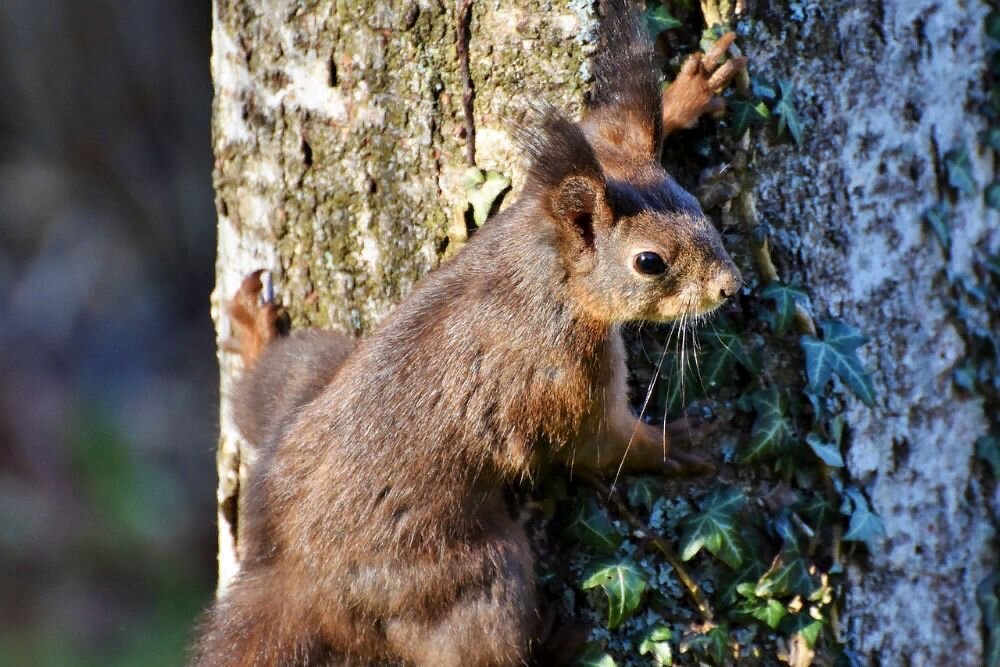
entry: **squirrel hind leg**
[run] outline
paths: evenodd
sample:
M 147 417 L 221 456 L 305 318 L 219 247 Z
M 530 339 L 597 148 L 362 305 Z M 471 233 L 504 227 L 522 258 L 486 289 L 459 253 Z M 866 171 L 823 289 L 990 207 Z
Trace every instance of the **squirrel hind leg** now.
M 279 337 L 287 334 L 289 330 L 289 319 L 286 311 L 274 302 L 269 285 L 266 291 L 262 277 L 265 270 L 257 270 L 248 275 L 227 305 L 227 310 L 232 326 L 232 337 L 226 344 L 226 348 L 241 355 L 246 369 L 252 367 L 266 346 Z

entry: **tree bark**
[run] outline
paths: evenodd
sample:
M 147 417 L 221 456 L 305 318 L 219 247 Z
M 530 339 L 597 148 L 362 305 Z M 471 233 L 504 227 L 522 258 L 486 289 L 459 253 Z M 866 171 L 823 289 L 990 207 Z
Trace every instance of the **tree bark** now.
M 220 550 L 220 587 L 230 580 L 237 568 L 237 498 L 254 452 L 237 436 L 226 407 L 238 361 L 222 345 L 230 333 L 222 305 L 246 273 L 261 267 L 271 271 L 276 290 L 297 326 L 324 326 L 358 334 L 366 330 L 421 277 L 440 262 L 449 243 L 456 244 L 453 221 L 463 228 L 467 201 L 463 177 L 468 166 L 463 96 L 469 84 L 475 93 L 472 105 L 479 167 L 511 173 L 518 163 L 508 128 L 532 100 L 543 99 L 573 112 L 579 111 L 585 87 L 586 51 L 593 47 L 594 25 L 589 3 L 558 0 L 537 5 L 530 2 L 476 3 L 469 19 L 469 82 L 463 79 L 457 48 L 460 30 L 454 5 L 438 2 L 216 1 L 213 5 L 213 134 L 218 235 L 217 287 L 211 299 L 220 342 L 222 425 L 218 454 Z
M 924 214 L 948 189 L 941 155 L 962 145 L 971 151 L 973 176 L 981 189 L 994 180 L 992 155 L 977 148 L 987 123 L 978 110 L 985 97 L 983 81 L 989 49 L 982 27 L 987 3 L 895 0 L 802 5 L 796 10 L 758 9 L 743 41 L 750 54 L 754 73 L 795 82 L 807 129 L 804 146 L 759 144 L 755 168 L 757 209 L 777 229 L 779 273 L 809 288 L 815 312 L 843 317 L 872 338 L 861 351 L 873 370 L 879 400 L 873 410 L 852 399 L 847 417 L 853 432 L 847 459 L 850 476 L 866 490 L 885 525 L 888 540 L 864 567 L 851 568 L 844 616 L 852 647 L 882 664 L 982 664 L 982 630 L 974 593 L 978 584 L 998 567 L 995 521 L 998 497 L 995 483 L 985 482 L 974 461 L 973 443 L 988 430 L 981 400 L 956 392 L 950 373 L 968 352 L 949 308 L 947 272 L 971 276 L 975 251 L 997 253 L 997 213 L 985 207 L 981 196 L 959 198 L 954 207 L 951 254 L 948 259 L 921 221 Z
M 950 255 L 929 239 L 920 218 L 946 189 L 940 156 L 956 146 L 970 147 L 972 176 L 981 187 L 993 181 L 993 158 L 976 148 L 987 125 L 975 108 L 982 96 L 988 46 L 980 25 L 988 7 L 982 2 L 844 0 L 837 3 L 738 3 L 743 13 L 736 24 L 753 74 L 794 82 L 806 131 L 802 146 L 753 132 L 753 201 L 761 219 L 775 229 L 775 261 L 780 278 L 808 287 L 814 314 L 840 316 L 873 338 L 861 353 L 873 369 L 879 400 L 872 410 L 849 397 L 849 474 L 869 495 L 887 530 L 886 546 L 849 570 L 844 622 L 849 646 L 881 664 L 981 664 L 982 630 L 973 591 L 996 566 L 995 519 L 1000 497 L 975 464 L 972 444 L 989 426 L 981 402 L 955 391 L 950 372 L 965 354 L 965 344 L 949 311 L 946 272 L 970 274 L 975 250 L 998 251 L 997 216 L 977 196 L 956 200 Z M 543 99 L 576 114 L 587 87 L 587 56 L 594 48 L 594 16 L 590 1 L 473 3 L 465 45 L 454 5 L 437 2 L 259 1 L 215 0 L 213 15 L 214 141 L 219 247 L 213 314 L 219 334 L 222 377 L 222 427 L 219 455 L 220 590 L 238 569 L 238 493 L 253 453 L 232 427 L 226 403 L 238 363 L 222 346 L 229 332 L 222 304 L 251 269 L 267 268 L 295 326 L 327 326 L 362 334 L 460 239 L 467 202 L 462 176 L 469 165 L 463 93 L 471 85 L 477 166 L 513 175 L 516 190 L 518 161 L 507 127 L 532 100 Z M 471 81 L 464 81 L 459 47 L 468 47 Z

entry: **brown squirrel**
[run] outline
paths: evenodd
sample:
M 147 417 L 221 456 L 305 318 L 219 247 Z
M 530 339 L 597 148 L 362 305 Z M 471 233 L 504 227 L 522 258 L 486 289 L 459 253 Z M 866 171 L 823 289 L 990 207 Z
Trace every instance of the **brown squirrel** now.
M 279 335 L 279 307 L 260 303 L 260 272 L 247 277 L 229 308 L 246 369 L 233 402 L 240 431 L 261 450 L 243 495 L 240 572 L 203 618 L 194 659 L 195 665 L 416 665 L 465 667 L 527 664 L 537 647 L 539 618 L 530 545 L 505 496 L 506 484 L 532 479 L 549 462 L 600 471 L 681 470 L 698 466 L 698 460 L 668 450 L 664 433 L 632 415 L 620 324 L 641 320 L 662 322 L 712 310 L 737 291 L 742 279 L 700 206 L 659 165 L 660 144 L 665 132 L 693 124 L 702 113 L 720 108 L 717 93 L 746 63 L 741 57 L 718 65 L 734 36 L 726 35 L 709 54 L 691 56 L 675 82 L 662 94 L 653 50 L 634 8 L 611 2 L 602 21 L 591 103 L 578 124 L 548 108 L 518 134 L 531 163 L 518 201 L 489 221 L 453 259 L 426 277 L 367 338 L 357 341 L 336 333 L 312 330 Z

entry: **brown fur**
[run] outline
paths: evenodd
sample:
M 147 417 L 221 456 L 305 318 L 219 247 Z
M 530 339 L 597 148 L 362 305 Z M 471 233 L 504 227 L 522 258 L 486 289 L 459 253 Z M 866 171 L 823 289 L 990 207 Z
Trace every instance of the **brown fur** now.
M 539 620 L 529 542 L 503 497 L 506 483 L 533 479 L 541 465 L 553 461 L 603 471 L 673 469 L 662 433 L 636 419 L 629 406 L 620 323 L 639 320 L 665 321 L 715 307 L 739 285 L 739 275 L 697 203 L 658 166 L 660 92 L 646 80 L 652 75 L 651 47 L 643 41 L 625 64 L 645 68 L 620 85 L 640 87 L 616 97 L 599 77 L 591 113 L 579 126 L 549 108 L 520 136 L 532 164 L 520 200 L 485 225 L 454 259 L 424 279 L 372 334 L 355 345 L 337 334 L 303 333 L 274 342 L 270 304 L 258 304 L 259 282 L 247 281 L 234 301 L 233 317 L 258 324 L 237 329 L 252 362 L 234 404 L 239 427 L 262 451 L 244 494 L 241 571 L 205 617 L 195 655 L 197 665 L 358 665 L 391 664 L 468 667 L 523 664 L 531 658 Z M 637 274 L 632 259 L 640 251 L 660 252 L 670 269 L 655 277 Z M 618 7 L 609 40 L 638 35 L 635 12 Z M 633 141 L 633 129 L 649 140 Z

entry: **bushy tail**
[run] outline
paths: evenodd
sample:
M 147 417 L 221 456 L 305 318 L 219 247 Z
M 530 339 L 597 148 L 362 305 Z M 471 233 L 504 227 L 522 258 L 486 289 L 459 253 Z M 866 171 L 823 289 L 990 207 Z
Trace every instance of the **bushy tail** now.
M 355 340 L 338 332 L 314 329 L 304 329 L 289 334 L 287 314 L 268 297 L 262 298 L 261 270 L 248 275 L 227 306 L 234 334 L 227 347 L 243 356 L 244 370 L 233 397 L 233 412 L 236 423 L 244 437 L 256 446 L 263 446 L 271 441 L 283 424 L 302 407 L 313 400 L 331 381 L 337 370 L 355 346 Z
M 305 625 L 288 617 L 281 608 L 281 593 L 267 595 L 243 577 L 239 577 L 203 616 L 198 627 L 198 638 L 193 650 L 191 667 L 279 667 L 329 665 L 330 656 Z

